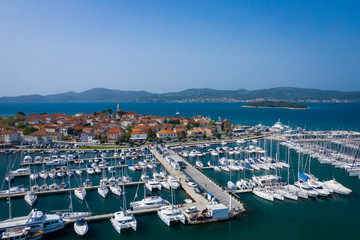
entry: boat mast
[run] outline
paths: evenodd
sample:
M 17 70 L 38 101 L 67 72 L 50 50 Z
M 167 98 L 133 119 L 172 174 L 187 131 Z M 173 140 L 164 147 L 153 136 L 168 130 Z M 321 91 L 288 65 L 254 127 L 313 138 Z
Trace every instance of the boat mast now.
M 287 157 L 288 159 L 287 160 L 288 166 L 289 164 L 288 171 L 287 179 L 288 191 L 289 189 L 289 179 L 290 173 L 289 175 L 290 171 L 290 149 L 288 146 L 288 150 Z
M 71 185 L 71 181 L 70 174 L 66 174 L 68 175 L 69 187 L 69 193 L 70 203 L 69 208 L 71 211 L 72 213 L 73 211 L 73 204 L 72 200 Z M 68 166 L 68 161 L 67 164 Z
M 11 159 L 12 158 L 8 157 L 8 185 L 9 191 L 8 189 L 9 193 L 8 191 L 9 195 L 9 219 L 11 219 L 12 218 L 11 205 L 10 188 L 11 186 L 10 181 L 11 183 L 10 176 L 10 167 Z

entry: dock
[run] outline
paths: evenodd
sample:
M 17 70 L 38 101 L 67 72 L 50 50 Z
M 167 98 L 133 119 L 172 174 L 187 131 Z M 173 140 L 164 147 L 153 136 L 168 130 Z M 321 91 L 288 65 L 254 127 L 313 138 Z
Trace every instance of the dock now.
M 58 189 L 54 190 L 40 191 L 34 192 L 34 194 L 39 195 L 53 194 L 64 193 L 80 188 L 80 187 L 73 187 L 75 188 L 70 188 Z M 28 193 L 26 192 L 23 193 L 7 194 L 0 195 L 0 199 L 11 197 L 12 198 L 16 198 L 23 197 Z M 144 184 L 146 182 L 140 181 L 136 182 L 125 183 L 125 186 L 131 186 L 140 184 Z M 83 188 L 87 190 L 94 190 L 98 188 L 100 186 L 98 185 L 94 185 L 96 186 L 85 187 L 81 187 Z M 122 184 L 117 184 L 120 186 L 122 186 Z M 108 187 L 111 185 L 107 185 Z
M 93 216 L 85 217 L 84 219 L 87 221 L 99 221 L 109 219 L 114 216 L 114 213 L 110 213 L 106 214 L 102 214 Z M 150 209 L 145 209 L 132 211 L 131 210 L 132 214 L 136 215 L 140 214 L 151 213 L 155 212 L 161 208 L 152 208 Z M 74 223 L 76 219 L 72 219 L 74 220 L 70 220 L 70 223 Z
M 214 196 L 215 200 L 229 208 L 229 216 L 230 218 L 241 213 L 245 211 L 243 204 L 233 195 L 214 182 L 201 172 L 173 151 L 171 150 L 166 150 L 170 157 L 180 160 L 186 164 L 185 169 L 181 170 L 174 170 L 171 166 L 159 152 L 155 150 L 150 150 L 155 157 L 165 168 L 169 173 L 176 177 L 185 191 L 195 202 L 190 205 L 196 206 L 198 210 L 206 209 L 211 202 L 201 195 L 195 192 L 193 187 L 188 186 L 187 182 L 185 180 L 188 178 L 197 183 L 200 188 Z M 185 208 L 179 208 L 184 212 Z M 188 222 L 190 222 L 187 214 L 184 214 L 187 216 Z

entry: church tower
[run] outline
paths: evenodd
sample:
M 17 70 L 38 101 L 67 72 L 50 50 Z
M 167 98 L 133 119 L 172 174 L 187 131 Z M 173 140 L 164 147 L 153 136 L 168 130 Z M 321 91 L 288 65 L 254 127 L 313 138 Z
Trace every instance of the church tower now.
M 120 104 L 118 104 L 117 107 L 117 112 L 120 112 L 121 111 L 120 106 Z

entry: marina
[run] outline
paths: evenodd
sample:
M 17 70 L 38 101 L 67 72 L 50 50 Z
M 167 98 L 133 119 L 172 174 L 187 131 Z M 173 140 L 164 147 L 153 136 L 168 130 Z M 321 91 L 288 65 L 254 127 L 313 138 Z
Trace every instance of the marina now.
M 133 148 L 112 148 L 93 150 L 68 149 L 48 150 L 15 149 L 3 150 L 0 154 L 4 168 L 10 167 L 12 173 L 11 188 L 24 190 L 20 193 L 5 194 L 8 187 L 8 181 L 3 180 L 0 205 L 7 210 L 7 201 L 10 196 L 14 216 L 27 215 L 30 207 L 24 198 L 32 187 L 58 186 L 59 189 L 37 191 L 33 192 L 37 197 L 31 208 L 39 208 L 44 213 L 56 209 L 67 210 L 69 193 L 81 188 L 88 192 L 83 200 L 74 197 L 73 210 L 91 212 L 91 216 L 84 216 L 82 221 L 73 218 L 67 221 L 71 226 L 67 226 L 55 236 L 60 239 L 73 232 L 87 236 L 100 228 L 115 228 L 116 224 L 113 219 L 128 216 L 117 209 L 123 204 L 124 191 L 128 200 L 121 209 L 129 209 L 137 222 L 136 232 L 120 231 L 128 237 L 135 236 L 141 237 L 151 227 L 156 228 L 160 225 L 171 226 L 172 231 L 191 228 L 182 226 L 181 214 L 185 217 L 184 223 L 190 225 L 206 224 L 206 228 L 217 229 L 212 223 L 217 222 L 220 226 L 231 225 L 254 218 L 254 211 L 271 211 L 265 207 L 270 206 L 280 213 L 287 211 L 292 207 L 301 211 L 315 204 L 318 209 L 324 209 L 328 205 L 339 204 L 339 201 L 352 201 L 357 191 L 356 187 L 341 176 L 344 169 L 331 164 L 325 164 L 320 162 L 324 157 L 348 164 L 354 164 L 358 141 L 356 132 L 331 132 L 337 139 L 326 137 L 324 133 L 310 131 L 303 136 L 316 135 L 319 139 L 306 139 L 298 133 L 297 138 L 289 137 L 285 134 L 272 134 L 264 131 L 256 136 L 208 141 L 146 145 Z M 132 209 L 133 203 L 159 196 L 167 205 L 160 207 L 149 207 L 145 209 Z M 317 188 L 316 195 L 308 191 L 305 196 L 296 185 L 301 175 L 302 187 L 309 183 L 312 189 Z M 112 183 L 102 184 L 103 179 L 112 180 L 120 189 L 117 194 L 109 190 L 116 185 Z M 177 189 L 172 189 L 169 175 L 181 186 Z M 109 194 L 103 196 L 98 192 L 101 187 L 107 187 Z M 321 184 L 322 188 L 333 189 L 331 194 L 319 189 L 317 184 Z M 59 158 L 59 165 L 47 164 L 50 160 Z M 131 182 L 120 182 L 123 177 L 133 178 Z M 25 156 L 31 156 L 32 161 L 24 162 Z M 168 214 L 179 214 L 171 219 Z M 91 182 L 91 186 L 84 186 L 87 181 Z M 68 178 L 72 184 L 69 190 Z M 47 160 L 40 162 L 40 157 Z M 3 176 L 7 176 L 6 172 L 2 171 Z M 44 236 L 52 237 L 51 233 Z

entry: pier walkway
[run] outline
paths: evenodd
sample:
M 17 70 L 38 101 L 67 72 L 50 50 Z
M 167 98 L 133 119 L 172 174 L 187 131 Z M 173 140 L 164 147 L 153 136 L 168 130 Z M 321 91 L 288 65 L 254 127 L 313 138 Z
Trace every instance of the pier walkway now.
M 75 190 L 81 188 L 79 187 L 74 187 L 70 189 L 69 188 L 59 189 L 54 190 L 38 191 L 34 192 L 34 194 L 39 195 L 52 194 L 63 193 Z M 24 197 L 27 193 L 28 192 L 24 192 L 20 193 L 4 194 L 0 195 L 0 199 L 5 198 L 11 197 L 13 198 Z M 125 186 L 131 186 L 140 184 L 144 184 L 146 182 L 140 181 L 136 182 L 124 183 Z M 87 190 L 94 190 L 100 187 L 98 186 L 100 185 L 93 185 L 95 186 L 85 187 L 81 187 Z M 120 186 L 124 185 L 122 183 L 117 184 Z M 110 187 L 109 183 L 107 186 Z
M 198 184 L 200 188 L 213 195 L 215 199 L 229 208 L 230 215 L 235 215 L 245 211 L 243 204 L 237 199 L 220 186 L 211 180 L 204 174 L 182 158 L 177 154 L 174 151 L 166 149 L 169 156 L 176 160 L 180 160 L 186 164 L 186 168 L 181 171 L 175 171 L 170 165 L 164 158 L 164 157 L 155 150 L 151 150 L 152 153 L 158 160 L 167 170 L 169 172 L 177 177 L 178 179 L 181 178 L 181 184 L 184 189 L 197 203 L 197 205 L 199 201 L 202 208 L 197 209 L 204 209 L 204 204 L 207 206 L 210 202 L 203 197 L 199 194 L 195 193 L 194 188 L 188 186 L 188 185 L 185 181 L 186 178 L 189 178 Z

